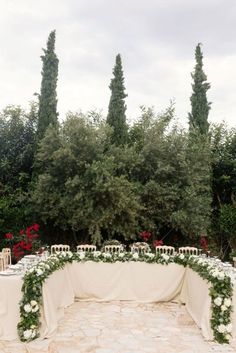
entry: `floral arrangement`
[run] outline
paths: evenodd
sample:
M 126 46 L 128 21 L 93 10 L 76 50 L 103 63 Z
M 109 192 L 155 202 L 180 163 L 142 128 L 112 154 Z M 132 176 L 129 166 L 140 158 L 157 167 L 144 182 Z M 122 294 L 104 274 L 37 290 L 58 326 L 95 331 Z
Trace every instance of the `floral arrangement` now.
M 20 321 L 17 327 L 19 336 L 22 342 L 29 342 L 40 336 L 39 335 L 40 323 L 40 307 L 42 304 L 42 287 L 45 280 L 55 271 L 63 268 L 67 262 L 72 262 L 73 254 L 70 252 L 63 252 L 58 255 L 51 255 L 46 261 L 41 261 L 36 265 L 32 267 L 28 270 L 24 276 L 24 280 L 22 288 L 23 295 L 22 299 L 20 303 Z
M 152 235 L 151 232 L 147 231 L 143 231 L 139 233 L 139 237 L 144 241 L 142 242 L 148 242 L 150 239 Z
M 148 243 L 144 242 L 136 242 L 130 245 L 131 249 L 132 248 L 142 249 L 145 248 L 149 250 L 150 252 L 150 248 Z
M 24 256 L 28 254 L 30 254 L 38 250 L 39 249 L 41 244 L 39 238 L 39 225 L 36 223 L 24 229 L 20 230 L 18 234 L 14 236 L 12 233 L 6 233 L 5 236 L 5 243 L 6 247 L 10 247 L 12 251 L 13 258 L 17 261 L 18 261 Z
M 209 293 L 211 297 L 212 306 L 212 310 L 211 327 L 213 331 L 215 340 L 221 343 L 228 343 L 231 335 L 232 329 L 231 319 L 232 305 L 233 286 L 230 277 L 225 274 L 224 270 L 220 268 L 215 264 L 211 263 L 205 259 L 200 258 L 193 255 L 189 257 L 188 266 L 198 273 L 201 277 L 211 283 L 211 287 Z
M 163 244 L 163 240 L 159 240 L 157 239 L 153 241 L 153 245 L 154 249 L 158 246 L 162 246 Z
M 188 255 L 180 254 L 174 255 L 147 253 L 144 254 L 125 252 L 114 254 L 97 251 L 93 252 L 81 252 L 77 253 L 67 252 L 62 252 L 56 255 L 51 255 L 46 261 L 41 261 L 26 272 L 22 289 L 23 295 L 20 305 L 20 321 L 18 325 L 18 331 L 20 339 L 27 342 L 39 337 L 40 321 L 40 307 L 42 304 L 42 286 L 44 282 L 54 271 L 64 268 L 65 264 L 74 261 L 81 262 L 88 261 L 113 263 L 118 261 L 122 262 L 129 261 L 137 261 L 167 265 L 171 263 L 176 263 L 186 267 L 188 266 L 195 271 L 204 279 L 211 283 L 210 292 L 212 307 L 212 312 L 211 325 L 214 335 L 215 340 L 221 343 L 228 343 L 231 336 L 232 327 L 230 316 L 232 309 L 232 298 L 233 288 L 230 278 L 216 265 L 207 260 L 194 255 Z

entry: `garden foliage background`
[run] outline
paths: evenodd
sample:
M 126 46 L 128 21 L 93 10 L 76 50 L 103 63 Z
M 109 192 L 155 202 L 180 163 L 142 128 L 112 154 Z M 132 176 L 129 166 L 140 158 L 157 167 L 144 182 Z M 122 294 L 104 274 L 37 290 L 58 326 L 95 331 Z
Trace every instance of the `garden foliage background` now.
M 111 98 L 107 117 L 96 111 L 74 113 L 70 112 L 60 122 L 57 118 L 56 103 L 56 89 L 58 61 L 54 52 L 55 32 L 51 32 L 43 59 L 42 84 L 38 102 L 31 103 L 28 111 L 24 111 L 20 106 L 8 106 L 0 114 L 0 229 L 1 245 L 3 246 L 5 233 L 18 233 L 30 224 L 39 223 L 41 227 L 41 236 L 44 243 L 67 243 L 74 245 L 85 242 L 100 244 L 107 239 L 117 239 L 123 242 L 130 243 L 137 239 L 140 232 L 145 230 L 152 232 L 152 240 L 163 239 L 164 243 L 176 246 L 187 244 L 199 246 L 201 235 L 207 236 L 210 249 L 224 257 L 236 249 L 236 220 L 235 201 L 236 179 L 236 129 L 228 129 L 225 124 L 207 126 L 207 132 L 203 133 L 194 128 L 188 130 L 182 127 L 175 116 L 173 103 L 164 111 L 157 114 L 153 108 L 141 107 L 139 116 L 133 124 L 127 122 L 125 115 L 125 107 L 124 80 L 120 55 L 117 56 L 111 84 Z M 121 107 L 114 98 L 114 90 L 116 93 L 116 78 L 119 82 Z M 115 124 L 116 120 L 114 111 L 118 111 L 123 118 L 122 127 Z M 50 105 L 53 100 L 54 114 L 50 121 L 41 118 L 51 114 Z M 122 138 L 116 139 L 118 132 L 125 127 Z M 51 75 L 51 80 L 45 80 L 49 71 Z

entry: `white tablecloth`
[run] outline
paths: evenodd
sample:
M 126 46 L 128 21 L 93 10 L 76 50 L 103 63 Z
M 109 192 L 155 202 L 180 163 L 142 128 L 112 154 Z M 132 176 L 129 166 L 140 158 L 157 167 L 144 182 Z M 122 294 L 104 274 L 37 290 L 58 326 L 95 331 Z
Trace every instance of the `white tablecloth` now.
M 212 312 L 211 309 L 211 299 L 209 295 L 209 291 L 210 285 L 207 281 L 202 279 L 198 274 L 189 268 L 187 268 L 183 286 L 180 297 L 181 301 L 186 304 L 186 308 L 189 313 L 200 329 L 205 339 L 209 340 L 213 340 L 213 333 L 211 329 L 210 321 Z M 233 327 L 231 344 L 236 347 L 236 282 L 234 286 L 232 302 L 233 310 L 231 318 Z
M 213 337 L 210 326 L 211 310 L 211 302 L 209 294 L 209 284 L 192 270 L 176 264 L 162 265 L 137 262 L 98 263 L 87 261 L 89 262 L 68 264 L 63 270 L 55 271 L 45 282 L 43 286 L 43 295 L 42 324 L 40 331 L 40 339 L 52 336 L 57 328 L 59 319 L 63 317 L 64 313 L 64 308 L 72 304 L 76 296 L 79 300 L 92 301 L 131 300 L 143 302 L 155 302 L 175 300 L 179 300 L 186 304 L 186 308 L 198 326 L 201 328 L 203 336 L 207 339 L 212 339 Z M 22 296 L 21 292 L 22 280 L 21 276 L 1 277 L 0 278 L 0 340 L 11 340 L 18 339 L 17 330 L 17 324 L 20 318 L 19 311 L 19 302 Z M 234 309 L 232 320 L 233 326 L 233 338 L 236 339 L 236 309 Z M 236 308 L 236 286 L 235 287 L 233 301 L 234 308 Z
M 143 263 L 139 262 L 119 262 L 111 264 L 107 263 L 96 263 L 91 261 L 83 263 L 73 263 L 69 269 L 73 289 L 76 297 L 81 300 L 94 301 L 133 300 L 143 302 L 168 301 L 178 299 L 183 283 L 185 271 L 184 267 L 176 264 L 164 265 Z
M 40 329 L 40 338 L 49 337 L 54 333 L 57 328 L 57 324 L 60 318 L 63 317 L 65 307 L 72 304 L 74 301 L 74 295 L 69 276 L 68 269 L 68 264 L 63 270 L 55 271 L 45 282 L 43 286 L 43 300 L 42 321 L 42 325 Z M 12 276 L 6 277 L 0 276 L 0 340 L 11 340 L 18 339 L 17 329 L 17 325 L 20 319 L 19 303 L 22 297 L 21 289 L 23 282 L 22 278 L 19 276 Z
M 23 282 L 20 276 L 16 276 L 6 277 L 1 276 L 0 281 L 0 340 L 12 340 L 18 338 L 17 331 L 17 324 L 20 320 L 20 316 L 19 303 L 22 297 L 21 289 Z
M 209 291 L 210 285 L 207 281 L 203 280 L 198 274 L 191 269 L 187 267 L 185 278 L 180 297 L 182 302 L 186 304 L 186 308 L 189 313 L 195 322 L 202 331 L 203 336 L 208 340 L 213 340 L 213 333 L 210 325 L 211 313 L 211 299 L 209 295 Z

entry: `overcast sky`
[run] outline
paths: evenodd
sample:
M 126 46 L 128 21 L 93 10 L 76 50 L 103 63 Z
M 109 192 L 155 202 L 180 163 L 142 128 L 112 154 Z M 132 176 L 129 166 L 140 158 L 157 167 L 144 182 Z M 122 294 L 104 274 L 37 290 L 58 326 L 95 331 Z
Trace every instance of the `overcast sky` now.
M 40 57 L 50 31 L 56 28 L 56 52 L 59 58 L 58 109 L 62 120 L 67 111 L 86 111 L 96 108 L 106 114 L 110 95 L 109 84 L 112 77 L 112 70 L 117 52 L 121 54 L 123 63 L 126 90 L 128 94 L 127 103 L 127 118 L 132 121 L 139 117 L 139 105 L 154 106 L 157 111 L 165 109 L 173 98 L 176 102 L 176 115 L 186 124 L 188 111 L 190 110 L 191 80 L 190 72 L 192 72 L 195 64 L 194 51 L 198 42 L 203 43 L 204 63 L 204 70 L 211 85 L 208 96 L 213 105 L 208 119 L 213 122 L 220 122 L 225 119 L 229 126 L 235 126 L 236 102 L 236 0 L 42 0 L 38 1 L 26 0 L 0 0 L 0 110 L 9 104 L 17 104 L 27 107 L 30 100 L 34 99 L 33 93 L 40 91 L 41 73 L 42 63 Z

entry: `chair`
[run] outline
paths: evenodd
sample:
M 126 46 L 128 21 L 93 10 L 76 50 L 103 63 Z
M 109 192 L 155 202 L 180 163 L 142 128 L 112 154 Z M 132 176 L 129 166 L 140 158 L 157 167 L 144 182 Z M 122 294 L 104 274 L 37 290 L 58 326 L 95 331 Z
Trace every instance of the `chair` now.
M 70 247 L 69 245 L 61 244 L 55 244 L 51 246 L 51 254 L 63 252 L 67 252 L 70 251 Z
M 94 245 L 87 244 L 83 245 L 78 245 L 77 248 L 77 252 L 95 252 L 96 250 L 96 246 Z
M 110 253 L 114 254 L 119 253 L 123 251 L 123 246 L 121 245 L 106 245 L 104 248 L 105 253 Z
M 6 257 L 1 251 L 0 253 L 0 271 L 4 271 L 6 267 Z
M 178 250 L 179 253 L 191 255 L 198 255 L 199 253 L 199 249 L 195 247 L 190 247 L 186 246 L 188 247 L 180 247 Z
M 156 246 L 156 253 L 172 255 L 174 254 L 175 248 L 171 246 L 164 245 L 160 246 L 162 245 L 158 246 Z
M 9 248 L 4 248 L 3 247 L 2 252 L 5 256 L 5 260 L 6 264 L 5 265 L 6 267 L 10 265 L 11 265 L 11 249 Z
M 131 253 L 134 253 L 145 254 L 149 252 L 150 252 L 150 248 L 148 244 L 142 243 L 137 242 L 137 243 L 132 244 L 131 247 Z

